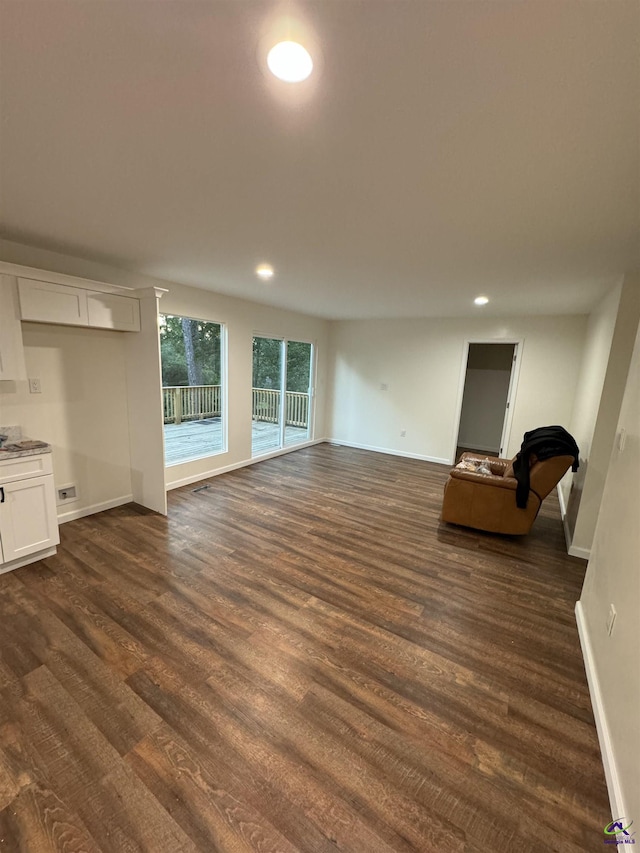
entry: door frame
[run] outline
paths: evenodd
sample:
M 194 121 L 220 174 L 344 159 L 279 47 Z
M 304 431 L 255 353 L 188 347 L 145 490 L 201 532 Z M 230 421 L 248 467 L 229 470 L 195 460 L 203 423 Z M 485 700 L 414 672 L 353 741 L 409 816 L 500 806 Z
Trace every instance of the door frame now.
M 514 359 L 512 366 L 500 444 L 500 454 L 506 451 L 509 442 L 511 431 L 524 344 L 524 338 L 507 337 L 509 338 L 466 338 L 463 347 L 456 406 L 450 463 L 454 465 L 456 461 L 456 454 L 460 425 L 469 351 L 470 344 L 505 344 L 514 346 Z

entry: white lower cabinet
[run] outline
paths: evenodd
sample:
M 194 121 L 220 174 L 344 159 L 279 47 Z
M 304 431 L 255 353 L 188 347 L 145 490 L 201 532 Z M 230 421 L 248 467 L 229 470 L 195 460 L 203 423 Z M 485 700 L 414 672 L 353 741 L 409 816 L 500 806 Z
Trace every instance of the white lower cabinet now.
M 54 484 L 50 456 L 43 455 L 18 458 L 0 463 L 0 573 L 13 569 L 54 552 L 59 540 Z

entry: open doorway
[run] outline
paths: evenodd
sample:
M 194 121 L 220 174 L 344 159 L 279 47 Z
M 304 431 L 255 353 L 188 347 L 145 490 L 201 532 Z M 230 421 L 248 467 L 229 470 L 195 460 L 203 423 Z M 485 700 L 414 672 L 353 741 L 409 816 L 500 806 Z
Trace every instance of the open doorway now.
M 501 456 L 506 449 L 510 419 L 510 398 L 514 383 L 514 368 L 517 358 L 518 343 L 469 343 L 455 455 L 456 460 L 463 451 L 472 451 L 491 456 Z

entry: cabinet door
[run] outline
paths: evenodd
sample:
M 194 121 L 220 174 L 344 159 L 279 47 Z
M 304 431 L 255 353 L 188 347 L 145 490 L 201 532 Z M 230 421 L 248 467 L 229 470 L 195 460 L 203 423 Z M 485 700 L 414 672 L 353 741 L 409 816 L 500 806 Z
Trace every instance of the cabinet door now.
M 87 291 L 88 322 L 90 326 L 125 331 L 140 331 L 140 318 L 139 299 L 127 297 L 114 294 Z
M 59 543 L 59 538 L 53 480 L 51 474 L 0 485 L 0 537 L 2 541 L 3 561 L 7 562 L 51 547 Z
M 22 380 L 27 378 L 26 372 L 17 285 L 15 277 L 3 275 L 0 278 L 0 380 Z
M 88 326 L 87 297 L 87 291 L 83 289 L 44 281 L 18 278 L 21 314 L 23 320 L 68 325 Z

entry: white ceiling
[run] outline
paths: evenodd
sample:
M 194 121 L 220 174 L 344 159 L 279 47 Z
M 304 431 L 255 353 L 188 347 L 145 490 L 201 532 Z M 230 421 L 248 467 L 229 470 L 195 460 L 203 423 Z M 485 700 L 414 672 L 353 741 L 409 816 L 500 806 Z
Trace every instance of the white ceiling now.
M 301 3 L 183 0 L 0 0 L 0 90 L 2 117 L 0 144 L 1 237 L 328 318 L 585 312 L 627 270 L 640 267 L 639 181 L 640 3 L 626 0 L 470 0 L 318 0 Z M 318 69 L 307 82 L 296 86 L 278 82 L 264 71 L 264 52 L 281 37 L 284 14 L 311 49 Z M 259 261 L 272 262 L 278 274 L 265 286 L 252 273 Z M 492 297 L 484 310 L 470 304 L 479 292 Z

